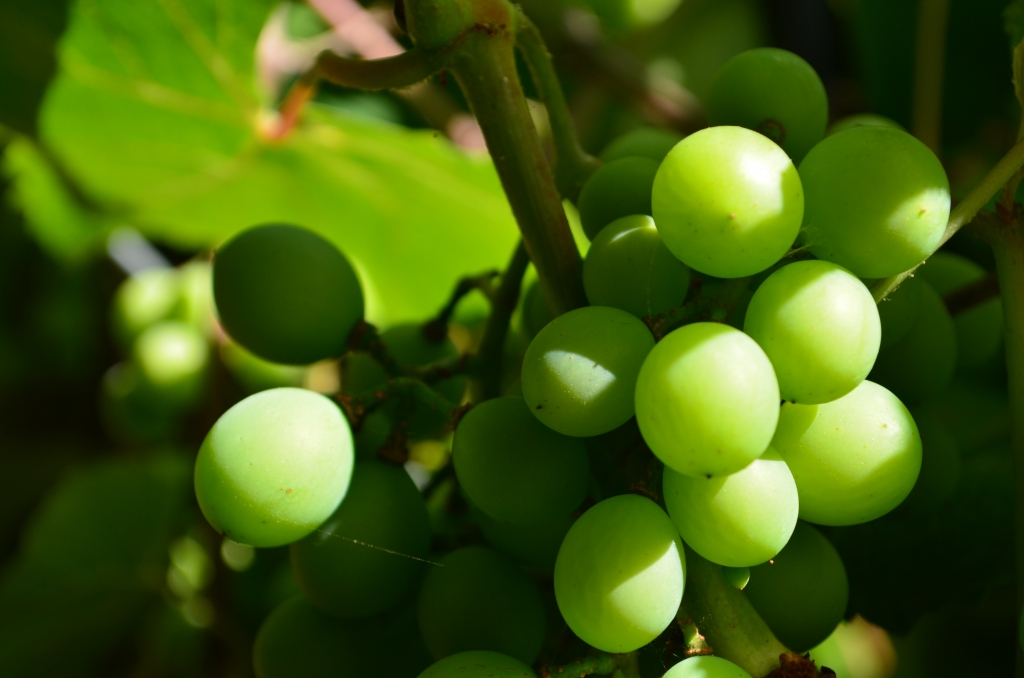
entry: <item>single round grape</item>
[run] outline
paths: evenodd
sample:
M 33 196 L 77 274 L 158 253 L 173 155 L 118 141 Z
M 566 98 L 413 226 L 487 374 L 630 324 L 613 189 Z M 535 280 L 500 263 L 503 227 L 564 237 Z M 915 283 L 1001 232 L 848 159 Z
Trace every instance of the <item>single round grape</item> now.
M 830 125 L 825 136 L 830 136 L 856 127 L 869 126 L 877 126 L 893 128 L 901 131 L 905 131 L 902 125 L 887 117 L 874 114 L 867 113 L 863 114 L 856 114 L 845 117 Z
M 654 181 L 652 198 L 653 214 L 659 233 L 671 252 L 693 269 L 721 278 L 745 277 L 763 271 L 784 256 L 798 235 L 804 211 L 804 200 L 800 177 L 790 158 L 776 145 L 762 135 L 740 127 L 716 127 L 703 130 L 686 138 L 673 148 L 660 167 Z
M 1001 345 L 1003 337 L 1003 313 L 1001 301 L 996 297 L 958 313 L 952 318 L 957 337 L 957 368 L 967 372 L 982 365 L 993 357 Z M 945 296 L 985 277 L 986 273 L 982 267 L 967 258 L 953 253 L 937 252 L 916 272 L 941 295 Z
M 539 281 L 535 280 L 529 287 L 524 295 L 522 309 L 522 324 L 525 334 L 531 339 L 545 327 L 554 317 L 548 305 Z
M 641 366 L 654 345 L 654 340 L 646 325 L 634 316 L 620 309 L 592 306 L 574 310 L 557 317 L 542 329 L 528 347 L 521 371 L 523 396 L 533 415 L 543 423 L 558 432 L 570 436 L 592 436 L 607 432 L 623 424 L 634 415 L 634 389 Z
M 799 523 L 786 547 L 770 562 L 752 568 L 750 581 L 745 590 L 748 599 L 775 635 L 783 644 L 797 652 L 805 652 L 827 638 L 843 618 L 849 595 L 849 583 L 843 562 L 833 546 L 818 530 L 805 523 Z
M 468 650 L 486 650 L 506 654 L 528 664 L 535 660 L 543 643 L 545 620 L 541 597 L 533 583 L 514 565 L 495 551 L 479 547 L 466 547 L 450 553 L 440 560 L 440 565 L 430 568 L 420 592 L 418 607 L 419 626 L 428 650 L 437 659 Z
M 448 656 L 429 667 L 420 674 L 417 678 L 536 678 L 536 674 L 529 666 L 518 660 L 500 653 L 485 651 L 468 651 Z
M 714 656 L 693 656 L 675 665 L 662 678 L 750 678 L 750 674 L 735 664 L 725 659 Z
M 524 400 L 518 397 L 503 397 L 488 400 L 474 407 L 461 420 L 454 436 L 452 458 L 459 483 L 471 501 L 493 519 L 523 526 L 542 524 L 567 516 L 582 503 L 589 483 L 589 465 L 585 447 L 581 439 L 563 435 L 547 427 L 531 414 Z
M 266 619 L 261 626 L 253 644 L 253 667 L 257 678 L 293 678 L 297 676 L 312 678 L 326 678 L 337 676 L 342 667 L 351 667 L 354 660 L 358 661 L 361 650 L 353 641 L 344 622 L 330 617 L 317 610 L 301 596 L 296 596 L 279 605 Z
M 195 403 L 202 394 L 209 364 L 209 345 L 200 331 L 193 326 L 179 321 L 164 321 L 148 327 L 137 338 L 133 347 L 133 358 L 139 370 L 139 375 L 147 388 L 168 405 L 183 407 Z
M 778 453 L 769 448 L 760 459 L 755 460 L 743 469 L 729 476 L 710 478 L 685 476 L 666 467 L 663 478 L 664 501 L 668 512 L 684 541 L 706 560 L 730 567 L 746 567 L 760 564 L 774 557 L 787 543 L 797 522 L 799 507 L 797 488 L 791 472 Z
M 905 279 L 896 290 L 877 304 L 882 331 L 880 350 L 885 350 L 901 341 L 909 332 L 914 323 L 921 305 L 923 278 L 915 276 Z
M 840 266 L 825 261 L 800 261 L 785 266 L 774 273 L 759 287 L 750 302 L 745 315 L 744 331 L 762 347 L 771 361 L 778 379 L 782 399 L 807 404 L 827 403 L 849 393 L 868 376 L 878 354 L 881 337 L 881 325 L 876 304 L 870 292 L 862 282 Z
M 240 344 L 265 359 L 284 364 L 304 364 L 339 356 L 344 352 L 350 332 L 363 317 L 364 303 L 359 281 L 350 263 L 334 245 L 311 231 L 294 226 L 273 224 L 254 227 L 239 234 L 218 249 L 214 258 L 213 287 L 218 314 L 227 333 Z
M 652 218 L 648 216 L 633 215 L 618 219 L 604 228 L 593 241 L 583 265 L 583 278 L 586 295 L 591 305 L 614 307 L 628 312 L 639 318 L 665 313 L 682 305 L 689 287 L 690 273 L 686 265 L 673 255 L 663 243 Z
M 813 68 L 804 59 L 786 50 L 774 48 L 756 48 L 737 54 L 724 65 L 712 81 L 707 99 L 708 120 L 711 125 L 736 125 L 761 133 L 779 145 L 795 162 L 799 162 L 824 136 L 828 118 L 828 100 L 823 83 Z
M 750 575 L 750 567 L 732 567 L 722 566 L 722 572 L 723 576 L 729 584 L 738 590 L 743 590 L 749 581 Z
M 692 477 L 721 476 L 737 472 L 762 455 L 769 446 L 779 415 L 779 388 L 770 361 L 761 348 L 748 336 L 736 329 L 717 323 L 694 323 L 675 330 L 662 339 L 648 355 L 636 383 L 636 408 L 637 420 L 644 439 L 656 456 L 671 469 Z
M 583 185 L 577 204 L 583 229 L 589 239 L 593 240 L 606 225 L 621 217 L 636 214 L 651 215 L 651 193 L 658 167 L 658 161 L 643 157 L 627 157 L 607 163 L 592 174 Z
M 810 658 L 824 675 L 824 668 L 831 669 L 836 676 L 849 676 L 851 673 L 846 661 L 840 639 L 841 635 L 846 636 L 843 632 L 847 622 L 841 622 L 830 636 L 809 651 Z M 871 649 L 876 656 L 882 653 L 876 645 L 870 645 Z M 875 643 L 881 644 L 875 639 Z
M 660 23 L 668 17 L 680 4 L 682 0 L 583 0 L 584 4 L 600 19 L 603 27 L 613 35 L 617 35 L 635 29 Z
M 301 389 L 281 388 L 261 392 L 246 398 L 225 412 L 212 427 L 200 448 L 195 467 L 195 491 L 202 512 L 214 528 L 236 542 L 257 547 L 281 546 L 300 539 L 313 531 L 329 518 L 345 496 L 351 478 L 354 454 L 352 436 L 348 423 L 336 405 L 322 395 Z
M 918 408 L 911 413 L 919 429 L 922 443 L 922 461 L 920 474 L 913 489 L 905 501 L 906 505 L 923 513 L 930 513 L 954 497 L 960 483 L 962 464 L 959 448 L 944 420 L 933 410 Z
M 316 531 L 290 546 L 293 571 L 303 595 L 320 610 L 341 617 L 364 617 L 380 613 L 395 606 L 410 593 L 422 574 L 431 541 L 431 526 L 423 498 L 407 472 L 401 467 L 374 461 L 355 464 L 352 480 L 345 498 L 331 517 Z
M 184 264 L 178 269 L 179 289 L 179 295 L 178 316 L 184 321 L 198 328 L 204 335 L 211 337 L 216 335 L 214 318 L 215 316 L 212 283 L 212 266 L 209 261 L 201 260 L 194 260 Z
M 600 157 L 603 162 L 610 163 L 621 158 L 632 157 L 646 157 L 660 163 L 668 153 L 683 137 L 679 134 L 669 130 L 658 128 L 643 127 L 634 130 L 619 137 L 611 142 L 602 150 Z
M 888 390 L 870 381 L 864 381 L 849 394 L 835 401 L 819 405 L 783 404 L 772 447 L 782 455 L 793 474 L 799 494 L 800 519 L 823 525 L 852 525 L 873 520 L 889 512 L 905 499 L 915 484 L 921 467 L 922 445 L 916 424 L 906 407 Z
M 958 350 L 956 328 L 940 296 L 924 279 L 914 284 L 919 285 L 919 303 L 911 328 L 899 341 L 880 352 L 869 378 L 887 387 L 906 403 L 914 404 L 939 394 L 950 384 L 955 370 Z
M 897 274 L 919 263 L 936 249 L 946 226 L 950 209 L 949 185 L 944 169 L 931 150 L 908 133 L 886 127 L 866 126 L 851 129 L 827 138 L 812 149 L 799 167 L 805 195 L 805 214 L 802 237 L 808 247 L 818 258 L 839 264 L 861 278 L 881 278 Z
M 574 524 L 562 543 L 555 566 L 554 585 L 558 608 L 572 631 L 587 643 L 600 650 L 615 653 L 630 652 L 652 641 L 674 620 L 682 598 L 685 580 L 685 562 L 683 548 L 675 528 L 668 516 L 651 499 L 629 494 L 611 497 L 590 508 Z
M 477 511 L 475 519 L 488 542 L 497 549 L 517 560 L 529 566 L 549 573 L 553 570 L 561 543 L 575 521 L 571 515 L 538 525 L 518 526 L 510 523 L 494 520 L 481 511 Z
M 115 338 L 125 347 L 130 346 L 133 340 L 146 328 L 160 321 L 170 319 L 174 313 L 180 298 L 179 278 L 176 270 L 169 268 L 151 268 L 139 272 L 128 277 L 118 288 L 113 298 L 111 312 L 111 321 Z

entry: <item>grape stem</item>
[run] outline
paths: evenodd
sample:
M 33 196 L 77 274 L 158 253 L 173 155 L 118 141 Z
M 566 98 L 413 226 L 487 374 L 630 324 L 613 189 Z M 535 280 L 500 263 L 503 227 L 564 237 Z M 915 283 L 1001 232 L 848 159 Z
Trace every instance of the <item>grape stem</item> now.
M 354 430 L 358 431 L 367 417 L 386 403 L 396 399 L 421 404 L 433 411 L 447 412 L 454 416 L 460 408 L 458 404 L 452 402 L 419 379 L 408 377 L 395 377 L 378 386 L 355 395 L 337 394 L 336 399 Z
M 593 675 L 610 675 L 619 670 L 619 662 L 617 656 L 605 653 L 601 653 L 582 658 L 571 663 L 555 667 L 543 666 L 539 672 L 540 678 L 553 678 L 559 676 L 583 677 Z
M 494 294 L 490 310 L 475 361 L 475 372 L 479 378 L 477 387 L 479 391 L 477 400 L 486 400 L 500 395 L 504 348 L 512 317 L 519 299 L 523 275 L 530 262 L 524 245 L 520 240 Z
M 493 302 L 495 292 L 492 282 L 499 275 L 499 271 L 493 270 L 478 275 L 462 277 L 456 285 L 448 301 L 435 317 L 423 324 L 422 331 L 427 340 L 433 343 L 440 343 L 448 334 L 448 324 L 460 301 L 474 290 L 480 290 L 489 301 Z
M 978 213 L 999 190 L 1014 178 L 1024 165 L 1024 139 L 1016 143 L 969 194 L 955 206 L 951 213 L 945 230 L 937 246 L 936 250 L 946 243 L 960 228 L 971 222 Z M 899 274 L 877 281 L 871 288 L 874 299 L 879 302 L 895 291 L 904 280 L 912 275 L 917 268 L 926 262 L 922 262 Z
M 942 90 L 945 58 L 946 38 L 950 0 L 922 0 L 918 6 L 913 107 L 911 128 L 915 136 L 933 151 L 938 157 L 941 141 Z
M 1000 292 L 998 274 L 991 273 L 977 280 L 950 292 L 943 296 L 944 303 L 951 316 L 955 316 L 998 297 Z
M 753 277 L 745 277 L 726 280 L 714 296 L 702 295 L 700 291 L 702 285 L 699 278 L 694 278 L 691 282 L 691 301 L 680 307 L 672 309 L 668 312 L 652 316 L 647 316 L 642 319 L 654 336 L 655 341 L 659 341 L 672 331 L 683 325 L 702 320 L 718 322 L 726 322 Z

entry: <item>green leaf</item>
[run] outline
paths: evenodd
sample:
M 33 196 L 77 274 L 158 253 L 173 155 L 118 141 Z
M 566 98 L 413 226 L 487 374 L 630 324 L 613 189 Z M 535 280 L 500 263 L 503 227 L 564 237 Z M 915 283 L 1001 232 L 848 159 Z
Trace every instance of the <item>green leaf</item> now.
M 283 141 L 269 141 L 259 131 L 269 120 L 255 86 L 254 52 L 258 33 L 273 3 L 266 0 L 78 0 L 61 47 L 61 71 L 49 93 L 41 118 L 41 135 L 87 194 L 154 238 L 181 247 L 197 248 L 214 244 L 247 227 L 267 221 L 293 222 L 316 230 L 335 242 L 356 264 L 367 290 L 369 319 L 381 323 L 424 318 L 442 305 L 459 276 L 504 265 L 518 234 L 491 163 L 466 155 L 435 134 L 349 117 L 323 107 L 309 109 L 302 125 Z
M 168 563 L 168 544 L 180 529 L 184 509 L 189 508 L 190 468 L 184 459 L 167 455 L 144 461 L 104 461 L 71 475 L 54 489 L 28 526 L 19 555 L 0 581 L 0 662 L 5 674 L 23 676 L 64 676 L 77 673 L 108 652 L 129 633 L 147 607 L 163 589 Z

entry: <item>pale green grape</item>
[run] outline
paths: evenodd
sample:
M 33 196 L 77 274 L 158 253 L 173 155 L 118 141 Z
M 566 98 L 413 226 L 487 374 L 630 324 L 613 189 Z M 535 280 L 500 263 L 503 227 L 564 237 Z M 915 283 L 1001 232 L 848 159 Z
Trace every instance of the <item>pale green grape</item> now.
M 682 545 L 672 521 L 653 501 L 637 495 L 621 495 L 604 500 L 592 507 L 578 519 L 564 539 L 555 565 L 554 586 L 559 610 L 573 632 L 591 646 L 607 652 L 631 652 L 652 641 L 674 620 L 682 597 L 685 580 L 685 563 Z
M 857 127 L 868 126 L 877 126 L 888 127 L 902 131 L 906 131 L 901 125 L 888 117 L 874 114 L 867 113 L 863 114 L 856 114 L 845 117 L 832 124 L 827 130 L 826 135 L 829 136 Z
M 218 314 L 225 329 L 231 337 L 253 352 L 270 361 L 287 364 L 306 364 L 344 354 L 350 332 L 363 317 L 363 296 L 359 281 L 350 263 L 334 245 L 312 231 L 289 225 L 272 224 L 254 227 L 239 234 L 218 249 L 213 264 L 213 290 Z
M 955 370 L 958 350 L 956 328 L 940 296 L 924 279 L 916 283 L 920 288 L 920 299 L 912 325 L 905 335 L 898 341 L 880 352 L 869 377 L 893 391 L 904 403 L 917 403 L 939 394 L 949 385 Z
M 834 632 L 827 638 L 809 651 L 810 657 L 820 669 L 830 668 L 838 676 L 846 677 L 853 675 L 848 667 L 839 638 L 841 632 L 847 622 L 841 622 Z
M 418 607 L 419 626 L 428 650 L 437 659 L 468 650 L 486 650 L 506 654 L 526 663 L 532 663 L 539 653 L 543 642 L 545 619 L 541 597 L 533 583 L 506 558 L 491 550 L 479 547 L 466 547 L 448 554 L 429 570 L 420 592 Z
M 635 214 L 650 215 L 652 186 L 658 169 L 658 161 L 643 157 L 627 157 L 607 163 L 592 174 L 583 186 L 577 204 L 583 229 L 589 239 L 593 240 L 606 225 L 621 217 Z
M 478 510 L 474 518 L 488 542 L 497 549 L 532 567 L 549 573 L 553 570 L 559 549 L 565 536 L 575 521 L 574 517 L 570 515 L 549 522 L 523 527 L 495 520 Z
M 350 427 L 337 406 L 324 396 L 303 389 L 281 388 L 257 393 L 236 404 L 221 416 L 211 429 L 200 448 L 195 467 L 195 491 L 202 512 L 213 527 L 236 542 L 259 547 L 280 546 L 300 539 L 313 531 L 329 518 L 346 494 L 351 476 L 354 454 Z
M 934 411 L 917 407 L 912 413 L 920 433 L 922 444 L 922 460 L 921 469 L 917 482 L 905 502 L 907 506 L 926 513 L 933 511 L 955 495 L 960 483 L 962 464 L 959 448 L 956 442 L 943 419 Z
M 922 445 L 916 424 L 904 405 L 888 389 L 866 380 L 849 394 L 835 401 L 819 405 L 783 404 L 772 446 L 783 456 L 793 474 L 799 494 L 800 518 L 823 525 L 852 525 L 873 520 L 889 512 L 905 499 L 915 484 L 921 467 Z
M 600 155 L 602 161 L 609 163 L 625 157 L 647 157 L 660 163 L 668 153 L 683 137 L 678 133 L 665 129 L 644 127 L 636 129 L 619 137 L 608 144 L 602 151 Z
M 675 665 L 662 678 L 750 678 L 750 674 L 735 664 L 723 658 L 714 656 L 693 656 Z
M 804 652 L 816 646 L 830 635 L 843 618 L 849 595 L 849 583 L 843 562 L 833 546 L 818 530 L 804 523 L 799 523 L 786 547 L 770 562 L 752 568 L 750 581 L 744 591 L 750 601 L 775 635 L 783 644 L 797 652 Z
M 784 256 L 798 234 L 804 211 L 804 199 L 800 176 L 789 157 L 776 145 L 762 135 L 740 127 L 716 127 L 703 130 L 688 137 L 675 146 L 662 163 L 654 181 L 652 197 L 653 214 L 659 233 L 671 252 L 693 269 L 722 278 L 744 277 L 763 271 Z
M 403 467 L 373 461 L 356 463 L 348 492 L 337 510 L 319 529 L 289 547 L 294 575 L 304 596 L 320 610 L 342 617 L 364 617 L 376 614 L 395 606 L 410 593 L 422 574 L 431 540 L 430 522 L 422 496 Z
M 736 55 L 723 66 L 712 82 L 707 99 L 708 117 L 710 125 L 736 125 L 759 132 L 781 146 L 797 163 L 824 137 L 828 116 L 828 100 L 823 83 L 813 68 L 804 59 L 786 50 L 774 48 L 755 48 Z
M 1003 312 L 1001 302 L 998 297 L 958 313 L 953 319 L 957 337 L 957 368 L 967 373 L 991 359 L 999 348 L 1003 337 Z M 938 294 L 944 296 L 984 277 L 986 273 L 982 267 L 970 260 L 957 254 L 938 252 L 928 259 L 926 264 L 916 272 L 933 287 Z
M 665 247 L 652 218 L 640 214 L 619 218 L 604 228 L 593 241 L 583 265 L 583 280 L 587 298 L 592 305 L 612 307 L 627 311 L 639 318 L 664 313 L 682 305 L 688 291 L 690 279 L 689 269 Z
M 693 323 L 671 332 L 651 351 L 643 365 L 636 383 L 636 411 L 638 424 L 648 446 L 668 468 L 692 477 L 719 476 L 735 473 L 763 454 L 771 441 L 779 415 L 779 388 L 770 360 L 755 342 L 737 329 L 717 323 Z
M 164 321 L 148 327 L 137 338 L 133 347 L 133 358 L 139 370 L 139 375 L 147 388 L 164 403 L 176 407 L 184 407 L 195 403 L 202 394 L 209 365 L 209 345 L 200 331 L 193 326 L 179 321 Z
M 867 377 L 878 354 L 881 336 L 881 327 L 878 310 L 871 293 L 863 283 L 840 266 L 825 261 L 800 261 L 788 265 L 773 273 L 756 291 L 746 311 L 744 329 L 764 350 L 771 361 L 778 379 L 782 399 L 804 404 L 827 403 L 848 393 Z
M 474 407 L 461 420 L 455 434 L 452 450 L 452 457 L 459 483 L 471 501 L 491 518 L 521 526 L 536 525 L 566 517 L 582 503 L 589 483 L 589 463 L 582 439 L 561 435 L 533 417 L 522 397 L 505 397 L 488 400 Z
M 128 277 L 118 288 L 112 301 L 111 316 L 114 336 L 124 347 L 128 347 L 135 338 L 146 328 L 160 321 L 170 319 L 176 310 L 180 294 L 178 271 L 168 268 L 154 268 L 141 271 Z
M 921 306 L 923 278 L 915 276 L 907 278 L 897 289 L 877 305 L 881 324 L 882 332 L 880 350 L 885 350 L 901 341 L 910 331 L 914 324 Z
M 528 347 L 522 366 L 522 394 L 534 416 L 559 433 L 572 436 L 592 436 L 607 432 L 623 424 L 634 415 L 634 390 L 641 365 L 654 345 L 654 340 L 646 325 L 634 316 L 620 309 L 592 306 L 574 310 L 557 317 L 542 329 Z
M 708 478 L 687 476 L 665 468 L 663 480 L 664 499 L 668 512 L 684 541 L 705 559 L 728 567 L 746 567 L 760 564 L 774 557 L 787 543 L 797 522 L 799 508 L 797 487 L 786 464 L 774 450 L 768 448 L 764 455 L 736 473 L 723 477 Z
M 750 574 L 750 567 L 722 567 L 722 572 L 723 576 L 730 585 L 739 590 L 743 590 L 749 582 Z
M 516 659 L 496 652 L 480 651 L 468 651 L 449 656 L 437 662 L 422 672 L 417 678 L 537 678 L 531 667 Z
M 945 229 L 950 209 L 949 183 L 941 163 L 925 145 L 907 133 L 887 127 L 865 126 L 851 129 L 827 138 L 812 149 L 800 166 L 806 203 L 802 239 L 818 258 L 839 264 L 861 278 L 881 278 L 897 274 L 921 262 L 936 248 Z
M 212 265 L 207 261 L 195 260 L 182 265 L 178 270 L 180 296 L 178 314 L 182 320 L 191 324 L 201 330 L 205 336 L 215 336 L 214 319 L 215 314 L 214 309 L 212 281 Z

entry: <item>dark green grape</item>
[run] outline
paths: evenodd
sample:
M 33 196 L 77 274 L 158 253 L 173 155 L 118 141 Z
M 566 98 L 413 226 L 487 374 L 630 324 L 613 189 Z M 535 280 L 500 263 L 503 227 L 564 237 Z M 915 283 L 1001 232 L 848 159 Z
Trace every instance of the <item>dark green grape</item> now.
M 545 523 L 523 527 L 495 520 L 478 509 L 475 519 L 488 542 L 497 549 L 533 568 L 550 573 L 554 567 L 558 552 L 562 542 L 575 520 L 571 515 Z
M 535 280 L 529 287 L 524 297 L 522 308 L 522 325 L 527 337 L 531 339 L 545 327 L 554 317 L 544 296 L 543 290 L 539 282 Z
M 925 281 L 921 279 L 919 304 L 912 326 L 900 340 L 880 352 L 869 378 L 887 387 L 905 403 L 914 404 L 939 394 L 949 385 L 956 367 L 957 353 L 957 336 L 955 326 L 939 294 Z
M 430 544 L 430 522 L 422 497 L 404 468 L 374 461 L 356 463 L 350 488 L 338 509 L 319 529 L 290 547 L 294 574 L 302 592 L 317 608 L 340 617 L 366 617 L 394 607 L 411 592 L 423 571 Z
M 921 305 L 923 279 L 916 276 L 908 278 L 892 293 L 877 305 L 882 329 L 880 349 L 884 350 L 898 343 L 909 333 L 914 324 Z
M 334 245 L 311 231 L 293 226 L 274 224 L 254 227 L 239 234 L 218 249 L 214 260 L 213 287 L 219 319 L 230 336 L 252 352 L 270 361 L 287 364 L 305 364 L 343 354 L 351 331 L 363 317 L 364 303 L 360 283 L 350 263 Z
M 841 119 L 832 124 L 828 129 L 826 135 L 830 136 L 852 128 L 866 126 L 877 126 L 888 127 L 902 131 L 906 131 L 900 124 L 891 119 L 884 116 L 872 114 L 854 114 Z
M 272 388 L 287 387 L 300 387 L 303 383 L 308 370 L 303 367 L 277 364 L 263 359 L 227 338 L 220 346 L 220 357 L 233 376 L 247 393 L 253 393 Z
M 832 544 L 815 528 L 801 522 L 797 526 L 788 544 L 771 562 L 751 568 L 750 580 L 744 591 L 750 601 L 778 639 L 788 647 L 798 652 L 807 651 L 827 638 L 841 621 L 846 608 L 849 592 L 849 585 L 844 565 Z
M 584 261 L 583 272 L 584 286 L 588 300 L 592 305 L 618 308 L 641 318 L 667 312 L 682 305 L 689 287 L 690 275 L 688 267 L 672 254 L 664 244 L 651 217 L 642 215 L 632 215 L 618 219 L 602 229 L 593 242 Z
M 722 573 L 727 582 L 738 590 L 743 590 L 749 582 L 750 576 L 750 567 L 722 567 Z
M 361 649 L 353 642 L 344 622 L 332 618 L 322 613 L 301 597 L 295 597 L 282 604 L 269 615 L 260 628 L 253 645 L 253 667 L 257 678 L 327 678 L 336 676 L 347 667 L 351 668 L 353 662 L 358 661 Z
M 712 82 L 707 101 L 709 123 L 714 126 L 736 125 L 760 132 L 781 146 L 797 164 L 824 137 L 828 116 L 828 100 L 823 83 L 811 66 L 797 55 L 785 50 L 773 48 L 759 48 L 746 51 L 730 59 L 722 68 Z
M 962 464 L 957 444 L 944 422 L 934 411 L 924 410 L 918 408 L 912 413 L 920 433 L 922 444 L 922 462 L 919 477 L 905 504 L 909 507 L 922 512 L 930 512 L 952 498 L 956 493 L 961 478 Z
M 505 557 L 489 549 L 478 547 L 466 547 L 448 554 L 429 570 L 420 593 L 418 607 L 419 626 L 428 649 L 436 659 L 473 649 L 504 653 L 526 663 L 532 663 L 540 651 L 544 635 L 545 618 L 540 595 L 533 583 Z
M 586 181 L 579 195 L 578 208 L 583 229 L 589 239 L 593 240 L 606 225 L 619 218 L 633 214 L 652 215 L 651 200 L 653 182 L 658 169 L 658 162 L 649 158 L 639 157 L 627 157 L 610 162 L 600 168 Z
M 552 429 L 569 436 L 592 436 L 607 432 L 625 423 L 634 413 L 634 391 L 638 374 L 646 356 L 654 346 L 654 340 L 646 325 L 634 316 L 622 310 L 607 307 L 589 306 L 565 313 L 548 324 L 532 341 L 524 358 L 522 370 L 522 386 L 524 398 L 534 416 Z
M 992 446 L 1007 442 L 1010 435 L 1010 413 L 1006 394 L 976 383 L 955 378 L 948 388 L 931 398 L 918 409 L 934 414 L 945 424 L 965 458 Z
M 683 137 L 678 133 L 665 129 L 644 127 L 636 129 L 619 137 L 611 142 L 602 150 L 600 157 L 603 162 L 608 163 L 627 157 L 647 157 L 660 163 L 668 153 Z
M 628 31 L 659 23 L 668 17 L 680 4 L 683 0 L 582 0 L 582 4 L 590 9 L 601 21 L 604 28 L 613 34 L 617 34 Z
M 459 482 L 472 502 L 493 519 L 523 526 L 547 523 L 566 517 L 583 502 L 589 480 L 589 463 L 582 440 L 557 433 L 533 416 L 522 398 L 505 397 L 487 400 L 473 408 L 461 420 L 454 436 L 452 456 Z
M 496 652 L 480 651 L 468 651 L 452 655 L 437 662 L 421 673 L 417 678 L 537 678 L 531 667 L 516 659 Z

